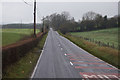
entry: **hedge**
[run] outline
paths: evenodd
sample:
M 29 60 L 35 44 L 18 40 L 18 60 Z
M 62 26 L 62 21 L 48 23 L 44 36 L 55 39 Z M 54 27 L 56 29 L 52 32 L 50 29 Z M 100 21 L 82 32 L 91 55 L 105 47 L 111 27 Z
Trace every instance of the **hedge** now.
M 26 53 L 36 46 L 38 43 L 40 39 L 41 41 L 41 39 L 45 33 L 44 34 L 42 33 L 38 33 L 36 38 L 34 37 L 29 38 L 25 40 L 20 41 L 16 43 L 3 47 L 2 48 L 2 67 L 3 73 L 4 71 L 9 65 L 13 64 L 26 54 Z

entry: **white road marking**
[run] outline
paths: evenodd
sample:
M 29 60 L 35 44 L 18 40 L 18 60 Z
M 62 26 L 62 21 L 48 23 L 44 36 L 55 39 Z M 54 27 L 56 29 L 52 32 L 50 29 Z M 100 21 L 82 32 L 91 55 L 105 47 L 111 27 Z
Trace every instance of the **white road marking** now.
M 70 62 L 71 65 L 74 65 L 72 64 L 74 63 Z
M 31 76 L 31 79 L 30 80 L 34 77 L 36 71 L 39 63 L 42 55 L 45 47 L 46 46 L 47 38 L 49 37 L 47 37 L 42 51 L 38 60 L 33 72 Z

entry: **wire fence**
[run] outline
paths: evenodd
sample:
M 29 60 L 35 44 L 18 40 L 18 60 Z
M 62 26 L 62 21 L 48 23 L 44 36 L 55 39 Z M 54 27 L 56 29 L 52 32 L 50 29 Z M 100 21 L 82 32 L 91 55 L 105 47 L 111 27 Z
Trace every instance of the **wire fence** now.
M 93 38 L 88 38 L 81 36 L 76 36 L 74 35 L 76 37 L 78 37 L 82 39 L 87 40 L 87 41 L 92 42 L 100 46 L 109 47 L 111 48 L 120 50 L 120 45 L 119 44 L 117 45 L 113 44 L 115 43 L 106 42 L 106 43 L 95 39 Z M 71 35 L 70 33 L 69 35 Z M 73 35 L 72 35 L 72 36 L 73 36 Z

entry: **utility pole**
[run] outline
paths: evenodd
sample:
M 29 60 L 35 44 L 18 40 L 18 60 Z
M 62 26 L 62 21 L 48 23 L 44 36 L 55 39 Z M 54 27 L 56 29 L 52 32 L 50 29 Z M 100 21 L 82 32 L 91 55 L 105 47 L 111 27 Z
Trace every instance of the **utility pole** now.
M 42 21 L 43 19 L 42 31 L 44 34 L 44 15 L 43 17 Z
M 36 38 L 36 0 L 34 0 L 34 35 Z
M 45 20 L 44 22 L 45 18 L 43 16 L 43 33 L 45 33 Z
M 43 33 L 45 33 L 45 23 L 44 19 L 45 21 L 44 15 L 42 20 L 43 22 L 43 29 L 42 27 L 43 31 L 42 29 Z

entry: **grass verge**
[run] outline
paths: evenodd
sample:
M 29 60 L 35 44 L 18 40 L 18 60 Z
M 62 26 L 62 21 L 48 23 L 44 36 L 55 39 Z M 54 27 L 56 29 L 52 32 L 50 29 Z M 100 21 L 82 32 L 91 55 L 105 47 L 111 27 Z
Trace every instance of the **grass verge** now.
M 78 37 L 72 36 L 67 34 L 65 35 L 59 32 L 60 34 L 61 35 L 65 37 L 77 45 L 90 53 L 95 56 L 107 62 L 116 67 L 120 69 L 120 66 L 118 58 L 119 56 L 119 51 L 118 50 L 107 47 L 104 47 L 96 45 L 95 43 L 89 42 Z
M 38 47 L 36 47 L 29 52 L 22 58 L 17 62 L 9 67 L 10 68 L 6 69 L 6 73 L 4 75 L 3 73 L 3 78 L 29 78 L 34 68 L 41 53 L 41 51 L 43 48 L 47 35 L 46 33 L 40 41 L 38 45 L 36 46 Z

